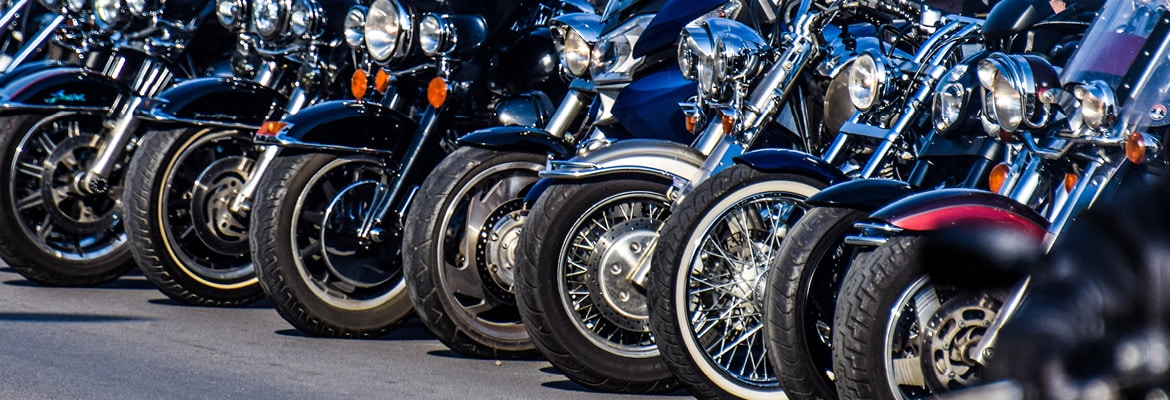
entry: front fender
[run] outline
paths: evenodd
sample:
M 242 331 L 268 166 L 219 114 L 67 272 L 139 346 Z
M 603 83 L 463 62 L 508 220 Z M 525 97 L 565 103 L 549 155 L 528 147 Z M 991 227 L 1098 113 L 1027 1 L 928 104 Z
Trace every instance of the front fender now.
M 547 168 L 539 174 L 543 177 L 557 179 L 583 179 L 612 174 L 631 173 L 646 173 L 672 180 L 687 180 L 699 172 L 705 160 L 704 156 L 692 147 L 668 141 L 643 139 L 631 139 L 614 142 L 580 156 L 561 161 L 550 161 Z
M 105 112 L 119 97 L 132 95 L 132 91 L 127 85 L 96 72 L 77 67 L 57 67 L 36 72 L 17 79 L 0 91 L 0 113 L 7 114 L 29 112 L 47 112 L 64 111 L 89 112 Z
M 273 137 L 261 137 L 261 141 L 274 142 L 283 147 L 383 154 L 392 152 L 409 142 L 418 129 L 418 124 L 406 115 L 374 103 L 348 100 L 336 100 L 317 104 L 306 108 L 283 120 L 286 125 Z
M 280 115 L 288 99 L 277 91 L 252 81 L 235 78 L 208 77 L 188 80 L 173 86 L 147 102 L 138 112 L 137 117 L 152 121 L 168 123 L 183 123 L 201 126 L 217 126 L 255 131 L 261 124 L 272 116 Z
M 918 232 L 935 231 L 953 226 L 969 224 L 1018 230 L 1039 242 L 1045 238 L 1049 225 L 1048 221 L 1032 209 L 1008 198 L 994 193 L 971 189 L 940 189 L 910 196 L 888 205 L 870 215 L 870 219 L 883 222 L 905 231 Z
M 537 128 L 514 126 L 504 126 L 481 129 L 471 132 L 458 139 L 458 145 L 471 146 L 495 150 L 506 150 L 550 153 L 561 159 L 568 158 L 573 155 L 575 149 L 573 145 L 561 138 L 556 137 L 545 130 Z
M 773 173 L 780 172 L 794 173 L 812 177 L 833 184 L 848 181 L 850 178 L 836 168 L 817 157 L 801 152 L 789 149 L 762 149 L 751 151 L 735 158 L 735 162 L 747 165 L 757 170 Z
M 76 65 L 64 61 L 56 60 L 38 60 L 31 62 L 26 62 L 16 68 L 11 72 L 0 74 L 0 87 L 5 87 L 10 83 L 18 79 L 44 70 Z
M 896 200 L 914 194 L 915 190 L 907 183 L 891 179 L 862 179 L 838 183 L 819 192 L 808 199 L 807 204 L 820 207 L 825 206 L 829 207 L 850 208 L 866 211 L 873 211 Z

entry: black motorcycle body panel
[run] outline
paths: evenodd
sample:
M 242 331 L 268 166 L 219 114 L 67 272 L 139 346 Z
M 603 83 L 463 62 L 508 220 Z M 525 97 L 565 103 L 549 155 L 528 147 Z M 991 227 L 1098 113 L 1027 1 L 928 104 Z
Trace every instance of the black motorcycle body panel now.
M 891 179 L 863 179 L 844 182 L 825 188 L 808 199 L 806 203 L 812 206 L 823 207 L 851 208 L 866 211 L 873 211 L 891 202 L 915 193 L 915 189 L 905 182 Z
M 84 112 L 103 112 L 120 97 L 132 95 L 132 91 L 128 85 L 97 72 L 78 67 L 55 67 L 27 75 L 12 82 L 0 93 L 0 114 L 7 114 L 37 112 L 73 111 Z
M 807 176 L 832 184 L 851 179 L 838 169 L 819 158 L 796 150 L 771 148 L 750 151 L 739 156 L 734 159 L 736 163 L 748 165 L 754 169 L 764 172 L 775 173 L 789 172 Z
M 322 151 L 341 151 L 362 153 L 397 154 L 408 145 L 418 129 L 418 124 L 407 115 L 375 103 L 346 100 L 336 100 L 322 103 L 306 108 L 295 114 L 284 119 L 287 126 L 278 133 L 275 140 L 284 147 L 293 148 L 304 148 Z
M 200 126 L 208 125 L 240 128 L 254 130 L 273 115 L 280 115 L 288 99 L 276 90 L 246 79 L 211 77 L 187 80 L 174 86 L 161 93 L 138 110 L 138 117 L 155 122 L 164 122 L 187 123 Z
M 546 130 L 537 128 L 512 126 L 486 128 L 472 132 L 458 139 L 457 143 L 462 146 L 472 146 L 495 150 L 516 151 L 525 151 L 537 153 L 552 153 L 558 158 L 567 158 L 574 154 L 575 148 L 573 144 L 554 136 Z
M 982 29 L 985 40 L 992 41 L 1007 38 L 1030 28 L 1037 23 L 1053 15 L 1054 11 L 1047 0 L 1004 0 L 997 3 L 988 14 Z

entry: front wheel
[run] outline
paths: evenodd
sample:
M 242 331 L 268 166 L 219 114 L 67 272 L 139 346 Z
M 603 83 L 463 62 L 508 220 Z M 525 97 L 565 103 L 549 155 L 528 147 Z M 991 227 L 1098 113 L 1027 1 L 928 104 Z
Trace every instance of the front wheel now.
M 895 237 L 871 253 L 857 258 L 846 275 L 839 297 L 833 328 L 834 369 L 837 373 L 837 389 L 842 399 L 901 399 L 929 397 L 934 394 L 979 383 L 984 367 L 975 360 L 974 351 L 1001 309 L 1008 294 L 1002 290 L 980 291 L 966 290 L 934 284 L 926 274 L 920 258 L 924 238 L 916 237 Z
M 765 307 L 763 290 L 773 259 L 795 223 L 809 210 L 804 201 L 827 184 L 801 175 L 761 172 L 745 165 L 736 165 L 699 184 L 679 205 L 665 226 L 654 257 L 654 272 L 650 277 L 650 319 L 661 352 L 672 370 L 694 395 L 703 398 L 782 398 L 785 391 L 778 385 L 776 368 L 768 361 L 763 332 Z
M 280 315 L 296 328 L 310 335 L 324 337 L 366 338 L 385 335 L 409 316 L 412 309 L 401 270 L 401 235 L 397 232 L 386 232 L 374 240 L 359 238 L 356 233 L 377 192 L 383 190 L 390 175 L 377 159 L 361 156 L 338 156 L 330 154 L 306 154 L 277 157 L 263 177 L 254 203 L 251 222 L 252 255 L 260 285 Z
M 670 390 L 678 384 L 661 358 L 649 328 L 646 293 L 636 281 L 640 271 L 647 266 L 661 228 L 669 214 L 669 203 L 665 196 L 670 182 L 642 176 L 623 176 L 596 180 L 563 182 L 552 185 L 534 204 L 520 238 L 521 256 L 517 264 L 517 298 L 524 324 L 537 347 L 548 360 L 571 380 L 594 390 L 617 392 L 649 392 Z
M 133 267 L 122 220 L 120 197 L 125 159 L 116 160 L 109 179 L 110 186 L 94 192 L 83 190 L 83 179 L 103 143 L 102 116 L 65 113 L 47 115 L 23 115 L 0 118 L 0 182 L 3 192 L 0 196 L 0 255 L 16 271 L 29 280 L 49 286 L 91 286 L 114 280 Z
M 546 158 L 543 154 L 501 151 L 464 147 L 448 155 L 423 183 L 415 201 L 419 204 L 432 204 L 436 206 L 418 209 L 407 216 L 405 235 L 407 243 L 404 267 L 412 300 L 421 320 L 446 346 L 471 357 L 524 358 L 535 356 L 537 352 L 521 322 L 514 295 L 515 269 L 520 233 L 528 216 L 524 197 L 535 182 Z
M 123 201 L 126 206 L 126 223 L 134 257 L 144 275 L 169 297 L 184 304 L 216 306 L 236 306 L 248 304 L 263 297 L 250 257 L 246 216 L 229 208 L 252 171 L 259 153 L 248 131 L 192 128 L 149 132 L 130 165 Z

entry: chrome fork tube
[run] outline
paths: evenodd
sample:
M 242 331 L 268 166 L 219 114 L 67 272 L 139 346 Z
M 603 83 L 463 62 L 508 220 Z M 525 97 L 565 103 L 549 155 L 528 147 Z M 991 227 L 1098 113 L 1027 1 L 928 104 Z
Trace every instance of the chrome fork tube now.
M 26 41 L 5 67 L 3 72 L 8 73 L 13 71 L 22 64 L 25 60 L 42 47 L 43 43 L 55 32 L 57 28 L 64 20 L 65 16 L 61 14 L 57 14 L 54 18 L 37 32 L 30 40 Z
M 277 64 L 275 60 L 267 60 L 258 67 L 254 75 L 253 80 L 262 86 L 271 88 L 275 85 L 277 76 Z
M 401 154 L 402 163 L 398 175 L 391 181 L 390 185 L 379 185 L 370 208 L 362 216 L 362 223 L 357 233 L 359 238 L 381 241 L 383 234 L 374 226 L 381 226 L 391 210 L 403 213 L 398 215 L 400 224 L 409 204 L 403 204 L 396 210 L 392 207 L 395 200 L 403 197 L 407 181 L 417 167 L 419 154 L 427 144 L 440 133 L 436 132 L 439 118 L 439 110 L 433 107 L 428 107 L 420 120 L 418 133 L 413 137 L 407 150 Z
M 165 65 L 148 59 L 140 69 L 131 86 L 134 92 L 120 107 L 112 109 L 111 119 L 105 122 L 109 130 L 98 150 L 98 154 L 85 175 L 83 188 L 91 193 L 104 193 L 108 188 L 107 178 L 114 165 L 114 160 L 119 158 L 129 144 L 138 123 L 135 112 L 138 106 L 147 99 L 153 97 L 163 90 L 170 82 L 173 76 Z
M 1004 324 L 1008 322 L 1019 308 L 1023 301 L 1030 287 L 1030 277 L 1027 277 L 1012 289 L 996 317 L 988 327 L 982 339 L 980 339 L 975 347 L 970 350 L 970 354 L 966 354 L 970 359 L 982 365 L 986 365 L 987 359 L 993 357 L 994 347 L 1000 332 Z
M 241 215 L 250 212 L 250 206 L 251 200 L 258 187 L 259 181 L 279 153 L 280 146 L 274 145 L 265 145 L 264 151 L 258 157 L 256 165 L 246 178 L 244 185 L 236 195 L 229 206 L 229 211 Z M 290 94 L 284 116 L 295 115 L 307 102 L 307 98 L 303 89 L 298 86 Z
M 554 137 L 564 139 L 565 134 L 573 120 L 578 116 L 585 104 L 587 95 L 576 89 L 570 89 L 566 94 L 560 105 L 551 117 L 546 127 L 546 131 Z
M 31 0 L 18 0 L 12 4 L 3 15 L 0 15 L 0 27 L 8 27 L 11 22 L 22 12 L 25 7 Z M 4 32 L 7 32 L 7 29 L 3 29 Z

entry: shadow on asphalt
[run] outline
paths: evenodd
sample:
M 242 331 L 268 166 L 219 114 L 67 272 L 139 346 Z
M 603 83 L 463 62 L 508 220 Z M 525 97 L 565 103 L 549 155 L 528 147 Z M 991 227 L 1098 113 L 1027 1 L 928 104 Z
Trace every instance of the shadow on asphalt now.
M 73 323 L 114 322 L 138 322 L 152 320 L 147 318 L 113 315 L 74 314 L 70 313 L 42 313 L 0 312 L 0 321 L 5 322 L 50 322 Z
M 447 358 L 485 361 L 495 361 L 495 359 L 489 358 L 480 359 L 466 356 L 451 350 L 433 350 L 427 352 L 428 355 L 433 356 Z M 519 363 L 536 362 L 546 362 L 544 358 L 538 356 L 538 357 L 527 359 L 501 359 L 497 361 L 507 362 L 511 363 L 515 362 Z
M 387 335 L 378 338 L 364 339 L 367 340 L 399 341 L 404 340 L 433 340 L 435 339 L 417 318 L 410 318 L 396 329 Z M 275 330 L 276 335 L 293 337 L 314 338 L 296 329 Z M 324 339 L 333 339 L 331 338 L 321 338 Z
M 591 393 L 599 393 L 599 392 L 589 389 L 569 380 L 560 380 L 562 381 L 543 382 L 541 386 L 553 389 L 568 391 Z M 686 390 L 682 389 L 667 393 L 655 394 L 658 396 L 686 397 L 692 397 Z M 605 393 L 608 395 L 623 395 L 640 396 L 645 394 Z M 553 372 L 557 370 L 552 367 Z
M 261 299 L 253 303 L 247 305 L 234 307 L 206 307 L 208 308 L 212 308 L 228 310 L 233 309 L 272 309 L 272 304 L 266 299 Z M 161 298 L 157 299 L 153 299 L 147 300 L 148 303 L 165 306 L 188 307 L 201 307 L 203 306 L 186 305 L 188 304 L 181 303 L 169 298 Z
M 99 286 L 90 287 L 90 289 L 128 289 L 132 290 L 155 289 L 155 286 L 143 277 L 139 276 L 126 276 Z M 11 280 L 3 282 L 8 285 L 23 287 L 53 287 L 39 284 L 28 280 L 21 279 L 19 280 Z

